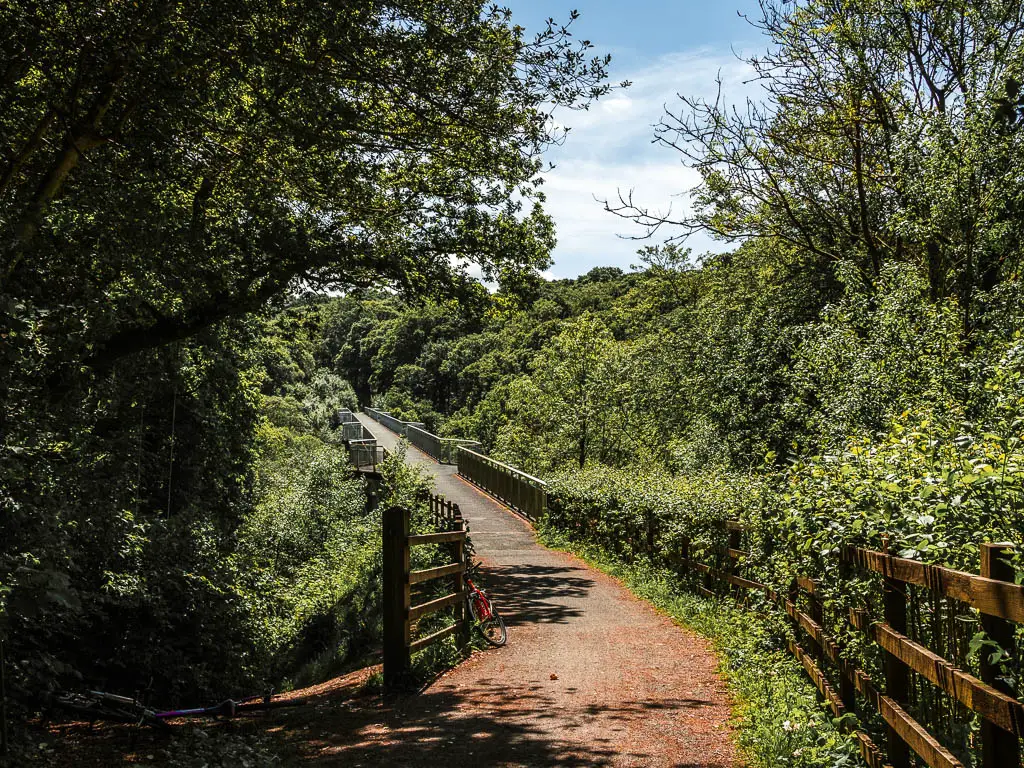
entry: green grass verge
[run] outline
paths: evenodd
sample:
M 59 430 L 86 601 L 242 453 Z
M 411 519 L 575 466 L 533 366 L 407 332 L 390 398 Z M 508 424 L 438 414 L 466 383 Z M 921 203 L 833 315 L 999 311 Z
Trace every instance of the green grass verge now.
M 682 625 L 711 640 L 720 661 L 720 669 L 735 700 L 734 721 L 738 743 L 749 765 L 761 768 L 788 766 L 803 768 L 843 768 L 863 765 L 852 738 L 839 732 L 836 721 L 818 700 L 817 692 L 800 665 L 783 646 L 786 629 L 781 619 L 739 607 L 726 600 L 710 599 L 685 591 L 674 573 L 655 570 L 645 563 L 624 564 L 599 549 L 571 541 L 557 531 L 542 527 L 541 538 L 546 546 L 572 553 L 602 571 L 620 580 L 632 593 L 654 605 Z

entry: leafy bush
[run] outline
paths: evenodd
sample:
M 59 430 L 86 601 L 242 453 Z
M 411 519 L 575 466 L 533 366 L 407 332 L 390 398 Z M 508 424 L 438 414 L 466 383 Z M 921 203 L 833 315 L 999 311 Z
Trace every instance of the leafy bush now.
M 353 476 L 342 448 L 267 424 L 260 429 L 254 508 L 243 520 L 238 535 L 238 549 L 232 561 L 254 644 L 252 675 L 270 680 L 298 674 L 301 681 L 310 679 L 296 670 L 313 659 L 319 674 L 326 674 L 379 640 L 379 513 L 369 510 L 363 481 Z
M 647 562 L 657 571 L 674 571 L 676 585 L 694 584 L 692 572 L 681 566 L 681 549 L 688 542 L 690 557 L 720 567 L 727 542 L 726 519 L 745 522 L 745 548 L 750 551 L 742 574 L 784 594 L 795 576 L 812 576 L 821 582 L 828 631 L 840 640 L 855 664 L 873 674 L 880 671 L 881 651 L 850 630 L 846 618 L 850 608 L 867 609 L 875 616 L 881 616 L 881 592 L 876 575 L 841 568 L 839 554 L 842 546 L 892 547 L 900 556 L 977 572 L 982 541 L 1017 541 L 1024 526 L 1024 356 L 1020 343 L 1011 347 L 987 384 L 993 400 L 986 421 L 971 421 L 905 412 L 892 422 L 886 434 L 852 436 L 839 451 L 796 460 L 783 470 L 765 470 L 756 477 L 714 471 L 674 477 L 655 472 L 594 466 L 551 476 L 548 525 L 573 541 L 596 546 L 627 563 Z M 977 651 L 991 643 L 980 631 L 976 615 L 952 603 L 942 604 L 908 589 L 911 611 L 921 613 L 912 630 L 916 639 L 965 668 L 977 670 Z M 947 718 L 925 691 L 917 699 L 916 715 L 935 729 L 949 747 L 969 761 L 976 724 L 965 711 Z M 1015 660 L 1003 672 L 1013 678 L 1018 674 Z M 786 631 L 776 624 L 774 637 L 782 638 Z M 779 615 L 765 604 L 769 615 Z
M 599 465 L 591 465 L 582 470 L 564 471 L 549 477 L 549 524 L 571 536 L 574 540 L 594 544 L 628 561 L 646 557 L 668 562 L 679 552 L 684 541 L 688 541 L 693 554 L 709 551 L 722 543 L 725 520 L 738 518 L 756 499 L 760 484 L 755 478 L 738 474 L 726 475 L 718 472 L 689 476 L 679 476 L 656 470 L 620 469 Z

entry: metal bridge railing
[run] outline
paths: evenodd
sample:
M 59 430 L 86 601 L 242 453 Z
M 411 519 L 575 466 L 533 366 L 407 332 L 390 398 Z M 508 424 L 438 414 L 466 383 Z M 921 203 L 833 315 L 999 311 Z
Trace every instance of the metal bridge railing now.
M 459 475 L 522 514 L 530 520 L 539 520 L 547 511 L 547 483 L 524 472 L 465 447 L 460 446 L 457 450 L 457 462 Z
M 376 472 L 379 465 L 388 457 L 388 452 L 384 447 L 377 444 L 376 440 L 371 438 L 348 441 L 346 443 L 349 453 L 349 460 L 352 465 L 360 470 Z
M 353 422 L 342 423 L 339 428 L 341 432 L 342 440 L 348 442 L 356 440 L 374 439 L 374 437 L 359 421 Z
M 358 423 L 358 419 L 354 413 L 349 409 L 339 409 L 336 414 L 336 420 L 338 424 Z
M 406 428 L 406 438 L 414 445 L 441 463 L 446 464 L 456 464 L 458 447 L 481 448 L 481 443 L 472 440 L 452 438 L 442 438 L 412 424 L 408 424 Z
M 372 418 L 394 432 L 404 437 L 407 437 L 406 429 L 410 426 L 421 428 L 425 426 L 423 423 L 415 422 L 404 422 L 392 416 L 387 412 L 368 407 L 363 410 Z
M 515 468 L 486 456 L 479 452 L 481 445 L 478 441 L 452 438 L 443 438 L 426 431 L 422 423 L 404 422 L 379 409 L 365 408 L 365 412 L 372 418 L 394 432 L 407 438 L 410 443 L 442 463 L 457 465 L 459 475 L 522 514 L 530 520 L 537 520 L 545 514 L 547 509 L 547 485 L 541 480 Z

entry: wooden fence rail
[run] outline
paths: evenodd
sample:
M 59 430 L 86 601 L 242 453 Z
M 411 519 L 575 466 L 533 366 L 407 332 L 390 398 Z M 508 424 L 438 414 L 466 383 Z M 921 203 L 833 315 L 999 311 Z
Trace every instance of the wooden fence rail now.
M 411 655 L 453 634 L 461 634 L 460 642 L 468 641 L 469 618 L 465 608 L 465 591 L 464 576 L 468 564 L 467 557 L 468 531 L 458 506 L 439 496 L 429 496 L 432 520 L 438 532 L 414 535 L 410 534 L 410 511 L 400 506 L 384 510 L 382 523 L 383 545 L 383 672 L 386 686 L 401 686 L 406 683 L 411 667 Z M 434 568 L 411 570 L 411 547 L 439 544 L 449 545 L 453 561 Z M 454 608 L 454 623 L 423 637 L 413 639 L 414 627 L 419 619 L 450 607 Z M 451 592 L 416 605 L 412 605 L 412 589 L 415 585 L 451 577 Z
M 547 509 L 547 485 L 541 480 L 503 463 L 483 455 L 464 446 L 458 448 L 457 465 L 459 475 L 530 519 L 536 521 L 544 515 Z
M 884 754 L 864 731 L 855 733 L 865 762 L 873 768 L 910 768 L 917 760 L 931 768 L 963 768 L 963 763 L 908 712 L 912 676 L 917 675 L 979 716 L 981 723 L 981 768 L 1019 768 L 1021 761 L 1020 743 L 1024 732 L 1024 707 L 1009 682 L 999 674 L 998 666 L 989 662 L 990 648 L 980 652 L 980 679 L 907 636 L 907 583 L 923 587 L 936 596 L 958 600 L 980 612 L 985 633 L 1014 659 L 1016 623 L 1024 623 L 1024 586 L 1014 583 L 1015 572 L 1008 559 L 1014 551 L 1012 544 L 983 544 L 981 550 L 981 574 L 973 574 L 893 556 L 886 552 L 846 546 L 839 555 L 840 565 L 878 574 L 882 577 L 883 616 L 879 619 L 858 608 L 846 617 L 852 627 L 866 634 L 883 652 L 884 687 L 881 691 L 864 671 L 855 667 L 843 653 L 839 643 L 825 631 L 825 605 L 821 597 L 821 582 L 805 577 L 794 578 L 786 595 L 734 572 L 747 554 L 740 546 L 743 525 L 729 522 L 729 544 L 724 568 L 690 560 L 688 545 L 683 545 L 682 564 L 705 577 L 701 592 L 712 593 L 716 583 L 730 590 L 758 590 L 788 615 L 797 639 L 788 645 L 837 718 L 856 711 L 858 697 L 879 715 L 886 726 L 886 749 Z

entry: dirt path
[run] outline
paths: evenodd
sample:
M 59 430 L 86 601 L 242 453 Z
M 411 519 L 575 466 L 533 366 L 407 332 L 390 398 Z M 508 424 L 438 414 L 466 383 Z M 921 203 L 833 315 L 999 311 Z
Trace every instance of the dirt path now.
M 454 467 L 440 465 L 410 446 L 407 457 L 435 476 L 437 491 L 459 504 L 469 524 L 476 551 L 485 565 L 485 580 L 510 627 L 507 647 L 478 653 L 418 695 L 384 702 L 377 708 L 355 708 L 331 718 L 330 733 L 313 724 L 303 733 L 305 757 L 324 765 L 373 766 L 658 766 L 724 768 L 738 765 L 728 726 L 729 706 L 725 686 L 715 673 L 716 660 L 704 640 L 678 627 L 615 581 L 570 556 L 543 548 L 527 523 L 455 475 Z M 398 438 L 376 422 L 360 416 L 380 442 L 391 448 Z
M 225 759 L 209 765 L 252 765 L 423 768 L 479 768 L 523 766 L 635 766 L 731 768 L 739 764 L 728 730 L 729 705 L 724 683 L 713 673 L 717 662 L 704 640 L 678 627 L 616 582 L 573 557 L 544 548 L 523 520 L 411 446 L 406 457 L 433 475 L 439 492 L 459 504 L 470 525 L 476 552 L 485 565 L 484 579 L 509 625 L 509 645 L 478 653 L 417 695 L 361 695 L 362 684 L 375 669 L 362 670 L 292 694 L 310 699 L 307 706 L 258 717 L 184 727 L 178 738 L 198 740 L 213 729 L 236 745 L 252 739 L 272 761 Z M 167 745 L 162 733 L 119 725 L 95 729 L 76 724 L 50 727 L 48 736 L 60 744 L 61 765 L 98 767 L 166 764 L 161 757 Z M 394 448 L 398 438 L 374 421 L 365 422 L 381 443 Z

